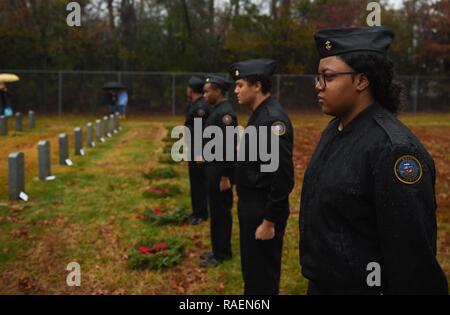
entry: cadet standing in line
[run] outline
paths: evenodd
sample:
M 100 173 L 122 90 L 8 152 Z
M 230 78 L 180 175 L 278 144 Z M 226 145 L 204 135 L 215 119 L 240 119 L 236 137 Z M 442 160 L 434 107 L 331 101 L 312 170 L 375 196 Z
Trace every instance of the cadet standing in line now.
M 303 275 L 309 280 L 308 294 L 448 294 L 446 278 L 436 259 L 436 230 L 435 167 L 432 157 L 412 132 L 398 120 L 395 114 L 401 102 L 402 87 L 394 79 L 393 64 L 386 54 L 394 35 L 388 27 L 373 27 L 329 29 L 316 32 L 315 39 L 320 60 L 315 86 L 318 93 L 318 101 L 324 113 L 335 117 L 325 129 L 305 173 L 300 209 L 300 256 Z
M 194 151 L 194 119 L 197 118 L 201 119 L 202 125 L 202 133 L 206 124 L 206 120 L 209 114 L 210 107 L 203 97 L 203 91 L 204 79 L 194 76 L 189 79 L 187 89 L 188 105 L 185 114 L 185 125 L 190 131 L 191 137 L 189 143 L 189 148 L 190 160 L 188 164 L 192 211 L 192 216 L 190 222 L 191 225 L 196 225 L 208 219 L 207 190 L 205 164 L 201 160 L 201 156 L 195 156 Z M 203 150 L 203 144 L 199 147 Z
M 199 265 L 204 268 L 213 267 L 232 257 L 231 245 L 232 223 L 232 216 L 231 211 L 233 203 L 233 194 L 232 189 L 234 166 L 234 161 L 225 161 L 226 157 L 226 143 L 229 141 L 236 143 L 237 139 L 227 139 L 225 128 L 229 126 L 233 127 L 237 126 L 237 119 L 236 114 L 231 104 L 226 100 L 225 95 L 232 85 L 231 81 L 224 77 L 216 75 L 207 75 L 205 80 L 204 91 L 204 98 L 212 107 L 211 112 L 206 123 L 206 127 L 213 126 L 217 126 L 221 128 L 223 135 L 223 161 L 206 161 L 206 168 L 210 217 L 212 252 L 203 253 L 200 258 L 204 261 Z M 235 151 L 231 153 L 235 156 Z
M 240 240 L 242 269 L 245 287 L 244 294 L 278 294 L 279 288 L 282 250 L 284 234 L 287 220 L 290 212 L 289 207 L 289 195 L 294 185 L 294 177 L 292 157 L 293 137 L 293 129 L 290 119 L 284 112 L 278 100 L 271 96 L 271 78 L 276 68 L 276 61 L 268 59 L 255 59 L 241 62 L 231 65 L 230 72 L 236 82 L 235 93 L 239 103 L 248 106 L 252 111 L 247 127 L 255 125 L 258 141 L 261 134 L 258 129 L 261 125 L 266 127 L 269 152 L 276 152 L 279 156 L 279 163 L 277 169 L 273 172 L 261 172 L 260 168 L 263 163 L 258 155 L 257 161 L 249 161 L 249 142 L 247 136 L 243 137 L 239 146 L 240 150 L 245 146 L 245 162 L 237 162 L 236 177 L 236 185 L 238 196 L 238 212 L 240 228 Z M 279 139 L 278 148 L 270 148 L 271 132 Z

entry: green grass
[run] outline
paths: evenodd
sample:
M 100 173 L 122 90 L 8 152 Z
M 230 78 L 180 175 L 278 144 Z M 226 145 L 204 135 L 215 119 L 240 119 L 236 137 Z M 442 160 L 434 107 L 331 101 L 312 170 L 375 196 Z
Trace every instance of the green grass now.
M 89 294 L 242 294 L 243 288 L 239 252 L 239 227 L 235 207 L 233 211 L 233 235 L 232 240 L 233 258 L 216 268 L 205 271 L 198 268 L 200 254 L 210 249 L 209 234 L 209 223 L 204 223 L 199 226 L 155 226 L 145 219 L 146 208 L 164 205 L 190 205 L 187 166 L 184 162 L 171 165 L 179 175 L 177 178 L 148 180 L 141 175 L 150 169 L 168 166 L 158 162 L 165 145 L 166 127 L 182 122 L 182 117 L 164 117 L 160 118 L 134 119 L 123 122 L 124 131 L 94 148 L 86 150 L 86 156 L 72 158 L 75 164 L 72 168 L 56 166 L 52 169 L 57 179 L 49 182 L 35 181 L 32 175 L 27 177 L 27 191 L 31 198 L 28 203 L 10 203 L 4 198 L 0 198 L 0 293 Z M 181 237 L 189 240 L 182 263 L 174 267 L 157 271 L 153 270 L 135 271 L 127 267 L 127 256 L 136 242 L 150 235 L 154 238 Z M 308 283 L 300 274 L 298 251 L 298 213 L 301 178 L 297 178 L 296 186 L 291 196 L 291 216 L 289 220 L 284 241 L 281 286 L 281 294 L 304 294 Z M 440 260 L 449 275 L 450 271 L 448 248 L 450 225 L 446 199 L 439 199 L 441 207 L 439 214 L 440 240 Z M 414 116 L 402 117 L 408 125 L 418 126 L 419 130 L 435 126 L 437 134 L 448 135 L 448 122 L 440 115 L 434 118 Z M 308 130 L 312 130 L 318 134 L 328 120 L 327 116 L 294 116 L 294 125 L 299 129 L 298 140 Z M 163 199 L 143 198 L 142 193 L 147 187 L 163 183 L 180 185 L 181 191 L 179 195 Z M 81 287 L 68 287 L 65 282 L 68 273 L 64 268 L 74 260 L 81 265 Z M 50 135 L 59 131 L 63 126 L 81 124 L 82 118 L 70 117 L 59 126 L 47 133 L 44 129 L 38 131 Z M 448 191 L 448 173 L 441 167 L 437 193 Z M 446 163 L 450 161 L 449 148 L 440 142 L 436 147 L 430 146 L 432 153 L 442 154 Z M 21 140 L 25 146 L 27 138 L 24 134 Z M 302 155 L 305 148 L 302 144 L 299 149 Z M 29 283 L 25 289 L 19 283 Z M 434 142 L 440 139 L 431 136 Z

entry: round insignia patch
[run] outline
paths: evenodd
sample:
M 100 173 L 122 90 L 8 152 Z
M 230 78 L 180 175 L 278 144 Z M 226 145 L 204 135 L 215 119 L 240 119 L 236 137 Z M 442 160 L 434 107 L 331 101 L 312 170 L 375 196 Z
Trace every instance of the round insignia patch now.
M 285 123 L 282 121 L 275 121 L 272 125 L 271 129 L 274 134 L 278 136 L 281 136 L 285 134 L 287 129 Z
M 235 76 L 238 77 L 239 77 L 240 73 L 240 72 L 237 68 L 235 71 Z
M 197 116 L 201 117 L 205 115 L 205 110 L 201 108 L 197 110 Z
M 421 179 L 422 175 L 422 167 L 419 161 L 416 157 L 409 155 L 405 155 L 396 160 L 394 167 L 394 173 L 397 179 L 401 182 L 407 184 L 415 184 Z
M 332 45 L 330 41 L 328 39 L 325 43 L 325 46 L 326 50 L 330 50 L 332 47 Z
M 222 117 L 222 121 L 224 125 L 230 125 L 233 121 L 233 119 L 231 115 L 227 114 L 226 114 Z

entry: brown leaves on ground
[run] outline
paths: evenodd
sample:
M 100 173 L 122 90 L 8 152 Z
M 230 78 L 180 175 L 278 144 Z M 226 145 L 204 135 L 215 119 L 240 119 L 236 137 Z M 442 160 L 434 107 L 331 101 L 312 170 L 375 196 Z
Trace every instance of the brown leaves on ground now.
M 206 281 L 207 279 L 207 273 L 205 269 L 198 268 L 192 267 L 187 267 L 181 268 L 179 267 L 175 269 L 175 274 L 169 275 L 168 278 L 170 282 L 171 288 L 174 289 L 177 294 L 189 294 L 189 290 L 192 286 L 197 285 Z
M 22 225 L 22 226 L 16 229 L 13 229 L 10 233 L 11 236 L 17 238 L 28 238 L 28 232 L 29 228 L 28 225 Z

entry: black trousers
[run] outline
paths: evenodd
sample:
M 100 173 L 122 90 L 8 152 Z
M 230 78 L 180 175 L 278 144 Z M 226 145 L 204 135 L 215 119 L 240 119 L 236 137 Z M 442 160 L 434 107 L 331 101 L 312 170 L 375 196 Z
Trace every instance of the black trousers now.
M 191 199 L 192 213 L 194 217 L 198 217 L 207 220 L 208 218 L 208 209 L 207 202 L 208 198 L 207 191 L 207 186 L 206 169 L 204 163 L 199 164 L 193 161 L 189 161 L 188 166 L 190 186 Z
M 249 295 L 271 295 L 278 294 L 280 277 L 283 240 L 284 236 L 286 223 L 275 223 L 275 237 L 270 240 L 255 240 L 255 234 L 256 230 L 263 221 L 263 211 L 266 204 L 266 196 L 261 194 L 261 198 L 250 200 L 245 200 L 240 195 L 238 203 L 238 213 L 240 229 L 240 240 L 241 260 L 244 283 L 244 294 Z
M 219 186 L 223 171 L 223 167 L 218 163 L 207 164 L 206 168 L 208 191 L 208 195 L 210 214 L 210 230 L 212 249 L 215 258 L 219 260 L 224 260 L 232 257 L 231 245 L 232 223 L 232 216 L 231 212 L 233 203 L 233 193 L 232 189 L 221 192 Z

